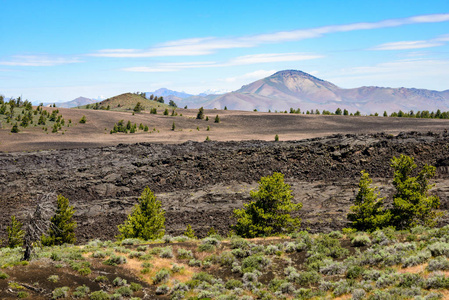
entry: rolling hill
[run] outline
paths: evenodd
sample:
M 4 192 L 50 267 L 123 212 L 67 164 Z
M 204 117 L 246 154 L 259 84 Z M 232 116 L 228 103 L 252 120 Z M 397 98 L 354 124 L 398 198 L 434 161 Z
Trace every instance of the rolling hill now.
M 140 102 L 144 110 L 148 110 L 148 111 L 152 108 L 163 109 L 172 107 L 167 104 L 155 101 L 146 99 L 141 96 L 137 94 L 130 93 L 126 93 L 120 95 L 109 98 L 99 102 L 99 105 L 105 108 L 109 106 L 111 110 L 130 110 L 134 108 L 138 102 Z
M 434 110 L 449 110 L 449 90 L 440 92 L 431 90 L 408 88 L 396 88 L 369 86 L 350 89 L 343 89 L 327 81 L 323 80 L 301 71 L 293 70 L 285 70 L 241 87 L 239 90 L 221 95 L 215 95 L 209 98 L 197 96 L 183 99 L 182 104 L 190 107 L 221 108 L 226 107 L 233 110 L 251 110 L 256 109 L 260 111 L 289 110 L 289 108 L 299 108 L 303 111 L 307 110 L 324 109 L 334 111 L 339 107 L 354 112 L 358 110 L 363 113 L 403 111 Z

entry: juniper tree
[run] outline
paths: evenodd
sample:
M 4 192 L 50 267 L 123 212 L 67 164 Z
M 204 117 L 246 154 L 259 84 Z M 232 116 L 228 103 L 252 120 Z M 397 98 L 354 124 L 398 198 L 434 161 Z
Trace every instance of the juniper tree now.
M 7 227 L 8 239 L 8 247 L 13 248 L 20 246 L 23 244 L 24 232 L 22 229 L 23 224 L 19 221 L 18 221 L 14 215 L 12 216 L 11 217 L 11 225 Z
M 386 198 L 379 198 L 380 193 L 376 193 L 378 187 L 371 187 L 372 181 L 369 177 L 368 173 L 362 170 L 359 185 L 359 189 L 355 199 L 354 205 L 350 207 L 350 212 L 347 216 L 348 220 L 352 222 L 351 227 L 361 231 L 373 231 L 388 226 L 391 219 L 391 213 L 383 207 L 383 200 Z
M 200 107 L 196 117 L 196 119 L 203 119 L 204 117 L 204 111 L 203 107 Z
M 130 216 L 129 214 L 124 224 L 117 226 L 120 233 L 118 237 L 119 239 L 130 238 L 137 238 L 145 240 L 151 240 L 163 237 L 164 236 L 165 230 L 165 218 L 164 216 L 165 212 L 161 206 L 161 202 L 157 200 L 152 191 L 147 187 L 146 187 L 139 198 L 139 203 L 135 205 Z
M 244 208 L 234 210 L 234 217 L 237 218 L 237 223 L 232 227 L 236 234 L 246 238 L 251 238 L 261 236 L 265 236 L 292 231 L 300 226 L 300 222 L 299 218 L 292 218 L 289 213 L 303 208 L 301 203 L 296 204 L 292 203 L 291 187 L 284 182 L 284 175 L 276 172 L 272 176 L 262 177 L 259 183 L 259 188 L 255 191 L 251 191 L 250 194 L 254 201 L 244 204 Z
M 220 119 L 218 115 L 216 115 L 214 122 L 215 123 L 220 123 Z
M 138 101 L 133 110 L 133 111 L 139 113 L 141 112 L 143 108 L 142 107 L 141 103 L 139 102 Z
M 73 244 L 76 240 L 74 231 L 77 225 L 75 221 L 74 222 L 72 218 L 75 211 L 73 206 L 69 206 L 69 199 L 61 195 L 57 195 L 57 205 L 55 213 L 50 220 L 51 224 L 47 234 L 42 237 L 42 244 L 46 246 L 59 245 L 66 244 Z
M 394 177 L 393 184 L 396 189 L 396 193 L 393 197 L 393 205 L 392 212 L 394 217 L 393 222 L 397 229 L 406 229 L 419 224 L 433 227 L 436 223 L 436 219 L 442 214 L 436 211 L 440 204 L 440 199 L 436 196 L 429 196 L 428 191 L 435 185 L 429 185 L 428 181 L 435 176 L 435 167 L 426 164 L 415 178 L 410 176 L 417 166 L 414 162 L 414 158 L 401 154 L 399 158 L 395 157 L 391 160 L 391 166 L 394 170 Z

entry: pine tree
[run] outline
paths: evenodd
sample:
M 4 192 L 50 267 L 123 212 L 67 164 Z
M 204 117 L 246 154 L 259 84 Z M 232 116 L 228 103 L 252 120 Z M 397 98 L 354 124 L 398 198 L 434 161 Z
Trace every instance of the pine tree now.
M 196 238 L 195 233 L 190 224 L 188 224 L 184 233 L 184 235 L 188 237 L 189 238 L 194 239 Z
M 216 115 L 214 122 L 215 123 L 220 123 L 220 119 L 218 115 Z
M 435 226 L 436 220 L 441 214 L 435 210 L 440 206 L 440 199 L 436 196 L 428 196 L 428 191 L 434 186 L 428 184 L 428 180 L 435 176 L 436 167 L 426 164 L 416 177 L 409 176 L 417 166 L 414 162 L 413 158 L 402 154 L 399 158 L 393 157 L 391 164 L 394 170 L 394 177 L 393 184 L 396 189 L 396 193 L 393 197 L 393 207 L 392 212 L 394 216 L 393 222 L 397 229 L 406 229 L 419 224 L 429 226 Z
M 73 244 L 76 240 L 74 231 L 77 225 L 75 221 L 71 220 L 75 211 L 73 206 L 69 206 L 69 200 L 65 197 L 61 195 L 57 195 L 57 208 L 55 213 L 51 219 L 51 225 L 48 231 L 47 235 L 42 237 L 42 244 L 46 246 L 59 245 L 66 244 Z
M 299 218 L 292 218 L 289 213 L 301 209 L 302 203 L 294 204 L 292 202 L 291 187 L 284 183 L 284 175 L 280 173 L 274 173 L 272 176 L 262 177 L 259 183 L 259 187 L 257 191 L 251 191 L 250 194 L 254 201 L 244 205 L 244 208 L 234 210 L 234 215 L 237 219 L 237 224 L 232 227 L 236 234 L 246 238 L 250 238 L 262 236 L 267 236 L 280 233 L 293 231 L 295 229 L 299 228 L 300 222 Z
M 13 248 L 20 246 L 23 244 L 24 232 L 22 229 L 23 224 L 19 221 L 18 221 L 14 215 L 12 216 L 11 217 L 11 226 L 7 226 L 8 240 L 8 247 Z
M 276 133 L 275 138 L 275 142 L 278 142 L 279 141 L 279 137 Z
M 139 203 L 135 205 L 132 212 L 128 217 L 124 224 L 117 226 L 121 234 L 117 237 L 120 239 L 129 238 L 137 238 L 145 240 L 151 240 L 163 237 L 164 236 L 165 230 L 165 218 L 164 216 L 165 212 L 161 206 L 161 202 L 156 199 L 152 191 L 146 186 L 139 199 Z
M 380 193 L 376 193 L 378 187 L 371 187 L 372 181 L 369 177 L 368 173 L 362 170 L 359 185 L 359 189 L 353 206 L 350 207 L 350 212 L 347 217 L 352 222 L 351 227 L 361 231 L 373 231 L 388 226 L 391 219 L 391 213 L 383 208 L 383 200 L 386 198 L 379 198 Z

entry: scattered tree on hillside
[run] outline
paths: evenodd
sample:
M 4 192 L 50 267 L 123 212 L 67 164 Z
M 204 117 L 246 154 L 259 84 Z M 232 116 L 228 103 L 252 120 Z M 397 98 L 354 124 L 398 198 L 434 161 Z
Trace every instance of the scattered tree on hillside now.
M 274 173 L 272 176 L 262 177 L 259 183 L 259 188 L 255 191 L 251 191 L 250 194 L 254 201 L 244 205 L 244 208 L 234 210 L 234 215 L 237 219 L 237 223 L 232 227 L 238 235 L 247 238 L 251 238 L 261 236 L 267 236 L 275 234 L 290 232 L 295 229 L 299 228 L 300 222 L 299 218 L 291 218 L 290 212 L 299 210 L 302 206 L 301 202 L 297 204 L 292 203 L 291 187 L 284 183 L 284 175 L 280 173 Z
M 42 238 L 42 244 L 46 246 L 69 244 L 73 244 L 76 240 L 74 231 L 77 225 L 75 221 L 71 220 L 75 211 L 73 206 L 69 206 L 69 200 L 65 197 L 61 195 L 57 195 L 57 205 L 55 213 L 50 220 L 51 224 L 46 236 L 45 234 Z
M 275 142 L 278 142 L 279 141 L 279 137 L 277 133 L 275 136 Z
M 164 115 L 168 116 L 169 114 L 169 112 L 167 108 L 166 107 L 163 113 L 163 115 Z
M 18 133 L 20 131 L 18 125 L 17 121 L 12 127 L 11 130 L 12 133 Z
M 164 216 L 165 212 L 161 206 L 161 202 L 156 199 L 152 191 L 146 186 L 139 199 L 139 203 L 135 205 L 132 212 L 128 217 L 124 224 L 118 226 L 118 229 L 121 234 L 117 237 L 120 239 L 129 238 L 137 238 L 145 240 L 151 240 L 161 238 L 165 232 L 165 218 Z
M 196 117 L 196 119 L 203 119 L 204 117 L 204 111 L 203 107 L 200 107 Z
M 220 123 L 220 119 L 218 115 L 216 115 L 214 122 L 215 123 Z
M 11 217 L 11 225 L 7 227 L 8 239 L 8 247 L 13 248 L 20 246 L 23 244 L 24 232 L 22 229 L 23 224 L 19 221 L 18 221 L 14 215 L 12 216 Z
M 85 116 L 83 115 L 79 122 L 79 123 L 84 124 L 88 121 L 87 120 Z
M 156 101 L 160 103 L 164 103 L 164 101 L 163 96 L 161 96 L 156 100 L 155 98 Z
M 342 115 L 342 110 L 339 108 L 338 107 L 335 113 L 337 115 Z
M 172 100 L 170 100 L 169 103 L 170 106 L 177 108 L 177 104 Z
M 371 187 L 372 181 L 369 177 L 368 173 L 362 170 L 359 185 L 359 190 L 355 199 L 354 205 L 350 207 L 350 212 L 347 216 L 349 221 L 351 221 L 351 227 L 360 231 L 373 231 L 388 226 L 391 219 L 391 215 L 390 211 L 386 210 L 383 205 L 383 200 L 386 198 L 379 198 L 380 193 L 376 193 L 378 187 Z
M 137 103 L 134 108 L 133 111 L 139 113 L 141 112 L 143 108 L 140 102 L 137 102 Z
M 393 206 L 392 210 L 394 226 L 398 229 L 406 229 L 419 224 L 429 226 L 435 226 L 436 220 L 441 214 L 436 211 L 440 204 L 440 199 L 436 196 L 428 196 L 428 191 L 435 185 L 429 185 L 428 181 L 435 176 L 435 167 L 426 164 L 416 177 L 410 177 L 411 173 L 417 166 L 414 162 L 414 158 L 401 154 L 399 158 L 394 157 L 391 162 L 394 172 L 394 177 L 393 184 L 396 189 L 396 193 L 393 197 Z
M 172 127 L 172 129 L 170 130 L 175 131 L 176 127 L 175 122 L 173 122 Z

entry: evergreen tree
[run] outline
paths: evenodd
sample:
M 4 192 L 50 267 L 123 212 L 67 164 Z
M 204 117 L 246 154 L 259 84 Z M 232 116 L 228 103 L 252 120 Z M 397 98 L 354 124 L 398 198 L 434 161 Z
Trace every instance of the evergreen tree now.
M 203 107 L 200 107 L 198 112 L 197 115 L 196 119 L 203 119 L 204 117 L 204 111 Z
M 356 196 L 354 205 L 350 207 L 350 212 L 347 217 L 352 222 L 351 227 L 361 231 L 373 231 L 388 226 L 391 218 L 391 213 L 383 208 L 383 200 L 386 198 L 379 198 L 379 193 L 376 193 L 377 187 L 371 187 L 372 181 L 369 177 L 369 173 L 362 171 L 362 175 L 359 182 L 359 190 Z
M 275 136 L 275 142 L 278 142 L 279 141 L 279 137 L 277 133 Z
M 220 119 L 218 115 L 216 115 L 214 122 L 215 123 L 220 123 Z
M 124 224 L 117 226 L 121 234 L 117 237 L 121 239 L 128 238 L 137 238 L 145 240 L 151 240 L 163 237 L 164 236 L 165 230 L 165 218 L 164 216 L 165 212 L 161 206 L 161 202 L 156 199 L 152 191 L 146 186 L 139 199 L 139 203 L 135 205 L 132 212 L 128 217 Z
M 188 237 L 189 238 L 194 239 L 196 238 L 195 233 L 190 224 L 188 224 L 184 233 L 184 235 Z
M 169 112 L 167 108 L 166 108 L 163 113 L 163 115 L 167 115 L 165 116 L 169 115 Z
M 133 110 L 133 111 L 139 113 L 141 112 L 143 108 L 142 107 L 141 103 L 139 102 L 138 101 Z
M 51 225 L 46 236 L 42 236 L 42 244 L 46 246 L 59 245 L 66 244 L 73 244 L 76 240 L 74 231 L 77 225 L 75 221 L 71 220 L 75 211 L 73 206 L 69 206 L 69 200 L 65 197 L 61 195 L 57 195 L 57 208 L 55 213 L 51 219 Z
M 339 108 L 338 107 L 335 113 L 337 115 L 342 115 L 342 110 Z
M 79 122 L 79 123 L 84 124 L 88 121 L 87 120 L 85 116 L 83 115 Z
M 393 184 L 396 189 L 396 193 L 393 197 L 393 206 L 392 213 L 394 217 L 393 222 L 397 229 L 406 229 L 419 224 L 429 226 L 435 226 L 436 220 L 441 214 L 434 210 L 440 206 L 440 199 L 436 196 L 428 196 L 428 190 L 434 186 L 428 184 L 428 180 L 434 177 L 436 168 L 426 164 L 416 177 L 410 177 L 411 173 L 417 166 L 414 162 L 414 158 L 402 154 L 399 158 L 393 157 L 391 164 L 394 170 L 394 177 Z
M 244 204 L 244 208 L 234 210 L 234 215 L 237 219 L 237 224 L 232 227 L 238 235 L 246 238 L 250 238 L 262 236 L 267 236 L 280 233 L 293 231 L 295 229 L 299 228 L 300 222 L 299 218 L 292 218 L 289 213 L 298 210 L 302 207 L 302 203 L 296 204 L 292 203 L 291 187 L 284 183 L 284 175 L 280 173 L 274 173 L 272 176 L 262 177 L 259 183 L 258 191 L 251 191 L 250 194 L 254 201 Z
M 170 130 L 175 131 L 176 127 L 175 122 L 173 122 L 172 127 L 172 129 Z
M 12 128 L 11 131 L 13 133 L 18 133 L 20 131 L 17 123 L 15 123 Z
M 8 240 L 8 247 L 13 248 L 20 246 L 23 244 L 24 232 L 22 229 L 23 224 L 19 221 L 18 221 L 14 215 L 12 216 L 11 217 L 11 226 L 7 226 Z

